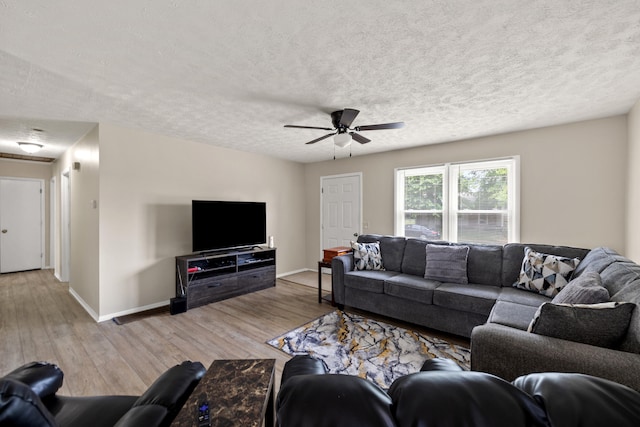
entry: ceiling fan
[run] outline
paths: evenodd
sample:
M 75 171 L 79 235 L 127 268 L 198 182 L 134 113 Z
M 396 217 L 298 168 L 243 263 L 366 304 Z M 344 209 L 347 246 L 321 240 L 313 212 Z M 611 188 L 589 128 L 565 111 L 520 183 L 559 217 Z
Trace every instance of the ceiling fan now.
M 345 108 L 345 109 L 332 112 L 331 117 L 333 128 L 324 127 L 293 125 L 284 125 L 284 127 L 291 128 L 316 129 L 331 131 L 333 132 L 308 142 L 305 144 L 313 144 L 320 141 L 335 135 L 334 140 L 335 144 L 341 147 L 345 147 L 350 144 L 352 139 L 362 144 L 370 142 L 371 140 L 355 132 L 388 129 L 396 129 L 404 127 L 404 122 L 400 122 L 370 125 L 356 126 L 352 128 L 351 125 L 359 113 L 359 110 Z

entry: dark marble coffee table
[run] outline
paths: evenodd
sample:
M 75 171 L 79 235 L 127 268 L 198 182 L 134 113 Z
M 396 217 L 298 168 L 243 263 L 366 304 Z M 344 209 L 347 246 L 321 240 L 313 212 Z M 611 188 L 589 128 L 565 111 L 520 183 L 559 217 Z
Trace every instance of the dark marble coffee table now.
M 204 400 L 208 400 L 211 426 L 223 427 L 234 426 L 259 427 L 263 425 L 269 427 L 274 427 L 274 391 L 275 359 L 241 359 L 237 360 L 215 360 L 211 365 L 171 425 L 181 427 L 198 426 L 198 405 Z

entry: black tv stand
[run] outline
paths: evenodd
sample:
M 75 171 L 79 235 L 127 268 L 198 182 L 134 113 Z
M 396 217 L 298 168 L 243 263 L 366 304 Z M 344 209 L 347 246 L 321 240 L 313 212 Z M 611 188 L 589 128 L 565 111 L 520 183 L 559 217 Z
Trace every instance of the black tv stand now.
M 217 252 L 188 254 L 176 257 L 176 295 L 186 297 L 188 309 L 263 289 L 275 286 L 275 276 L 276 248 L 249 247 Z

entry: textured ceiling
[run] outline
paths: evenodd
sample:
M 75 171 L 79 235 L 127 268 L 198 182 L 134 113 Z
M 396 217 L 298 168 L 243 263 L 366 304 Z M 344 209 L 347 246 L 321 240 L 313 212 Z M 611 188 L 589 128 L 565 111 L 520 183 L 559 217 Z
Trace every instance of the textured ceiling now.
M 54 1 L 0 0 L 0 152 L 14 149 L 16 138 L 28 137 L 35 126 L 56 144 L 73 143 L 90 129 L 92 123 L 105 122 L 204 143 L 306 162 L 332 159 L 334 150 L 331 138 L 310 146 L 303 143 L 327 133 L 320 130 L 284 129 L 283 124 L 330 126 L 329 111 L 347 107 L 362 110 L 354 125 L 404 121 L 405 129 L 362 132 L 373 141 L 367 145 L 353 144 L 353 156 L 627 113 L 640 96 L 640 3 L 636 0 L 528 0 L 322 1 L 255 1 L 100 0 Z M 337 149 L 337 157 L 348 156 L 349 149 Z M 53 148 L 47 155 L 59 155 Z

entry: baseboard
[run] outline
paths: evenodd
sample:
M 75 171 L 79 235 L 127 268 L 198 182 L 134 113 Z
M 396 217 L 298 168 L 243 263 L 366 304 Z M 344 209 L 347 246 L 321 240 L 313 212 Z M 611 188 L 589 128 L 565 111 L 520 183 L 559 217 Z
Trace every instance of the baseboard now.
M 78 302 L 93 319 L 98 323 L 110 320 L 116 317 L 128 315 L 152 309 L 160 307 L 169 305 L 169 300 L 161 302 L 150 304 L 145 306 L 139 307 L 101 316 L 100 316 L 75 292 L 72 288 L 68 288 L 70 293 Z
M 307 268 L 302 268 L 304 269 L 300 269 L 283 273 L 277 275 L 276 278 L 280 278 L 285 276 L 303 272 L 310 271 L 318 271 L 316 270 L 315 270 Z
M 171 303 L 169 300 L 164 301 L 130 309 L 102 316 L 100 316 L 98 322 L 101 322 L 113 319 L 114 317 L 118 317 L 123 316 L 134 314 L 140 312 L 149 310 L 160 307 L 167 306 Z
M 97 313 L 74 291 L 73 288 L 69 287 L 69 292 L 85 310 L 96 322 L 100 322 L 99 317 Z

